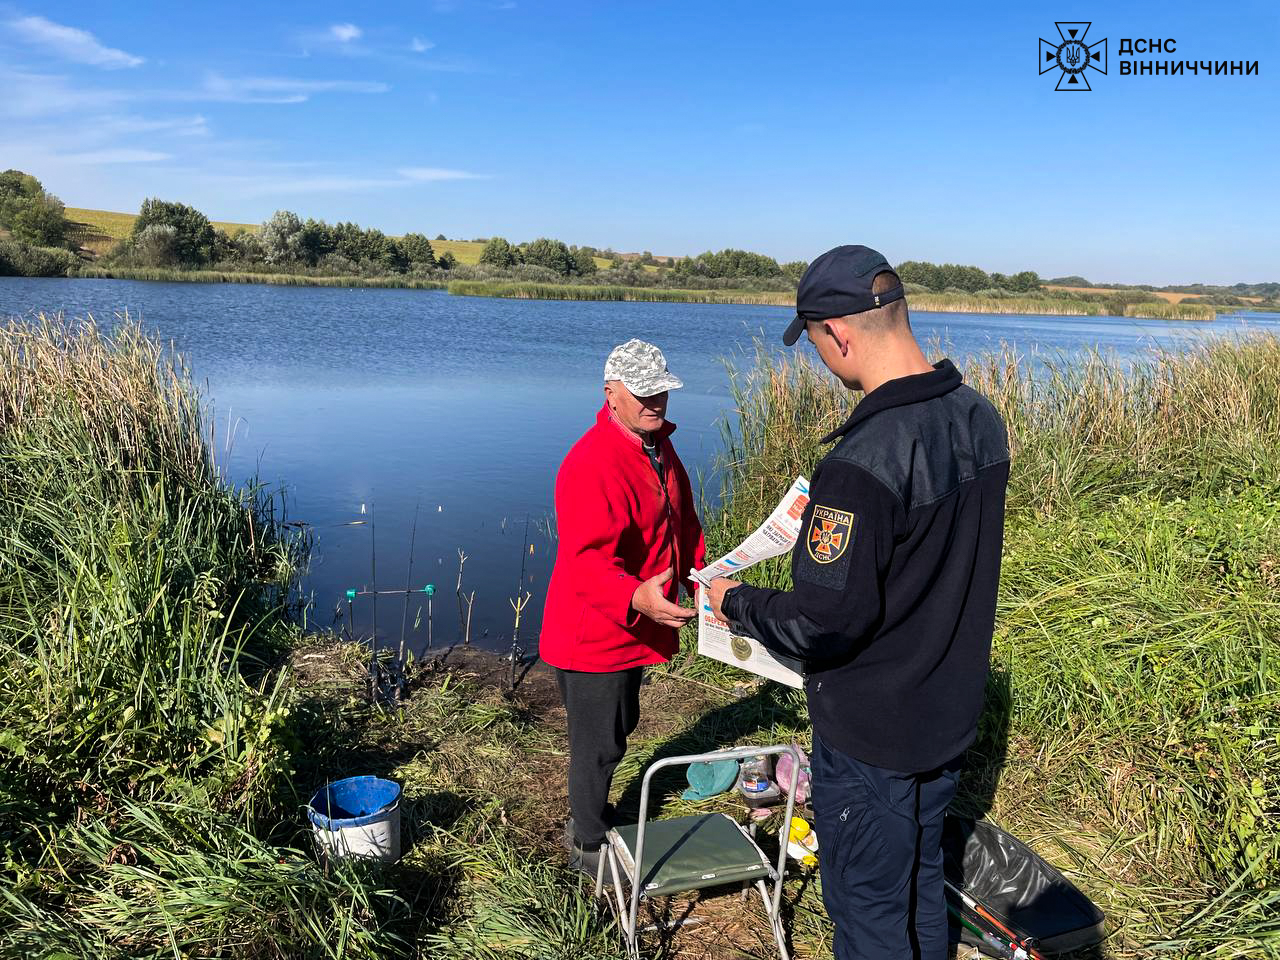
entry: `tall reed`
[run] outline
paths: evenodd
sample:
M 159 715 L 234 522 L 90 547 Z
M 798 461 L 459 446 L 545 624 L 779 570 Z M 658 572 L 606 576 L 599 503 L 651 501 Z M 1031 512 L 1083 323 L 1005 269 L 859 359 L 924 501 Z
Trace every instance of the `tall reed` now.
M 560 284 L 529 282 L 487 281 L 459 281 L 451 281 L 448 286 L 449 293 L 456 295 L 524 299 L 603 301 L 685 302 L 692 303 L 725 304 L 734 303 L 768 305 L 794 305 L 794 293 L 785 292 L 714 290 L 683 290 L 654 287 L 632 287 L 583 284 Z
M 288 532 L 277 502 L 258 488 L 237 489 L 219 474 L 199 401 L 182 361 L 127 321 L 115 332 L 43 316 L 0 326 L 0 677 L 0 892 L 0 955 L 58 951 L 77 956 L 175 954 L 217 956 L 260 952 L 265 942 L 316 955 L 341 955 L 331 948 L 344 937 L 371 956 L 379 939 L 365 921 L 395 908 L 386 896 L 323 874 L 310 858 L 262 839 L 287 797 L 291 737 L 288 675 L 269 664 L 295 637 L 285 607 L 306 546 Z

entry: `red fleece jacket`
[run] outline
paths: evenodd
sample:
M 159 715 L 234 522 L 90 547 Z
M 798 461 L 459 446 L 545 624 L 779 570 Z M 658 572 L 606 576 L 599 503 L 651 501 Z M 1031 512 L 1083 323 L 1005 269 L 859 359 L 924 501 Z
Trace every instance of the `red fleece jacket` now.
M 556 478 L 555 497 L 559 545 L 545 604 L 539 654 L 549 664 L 564 669 L 591 672 L 610 672 L 667 661 L 677 651 L 677 630 L 659 624 L 631 609 L 631 597 L 643 581 L 671 568 L 676 574 L 664 587 L 667 598 L 676 603 L 682 581 L 691 595 L 688 570 L 705 564 L 705 547 L 688 476 L 668 439 L 676 426 L 669 422 L 657 433 L 667 489 L 666 495 L 639 438 L 613 420 L 606 404 L 597 415 L 597 421 L 567 453 Z

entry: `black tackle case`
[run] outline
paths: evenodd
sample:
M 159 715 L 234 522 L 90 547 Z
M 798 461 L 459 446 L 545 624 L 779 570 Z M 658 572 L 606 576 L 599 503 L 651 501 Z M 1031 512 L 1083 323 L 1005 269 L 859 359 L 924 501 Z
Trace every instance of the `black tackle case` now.
M 944 872 L 948 883 L 960 889 L 1044 954 L 1060 954 L 1095 946 L 1103 940 L 1105 915 L 1072 883 L 1020 841 L 984 820 L 975 820 L 947 814 L 944 824 Z M 983 945 L 967 929 L 953 927 L 953 939 L 982 949 Z M 958 905 L 952 890 L 946 895 Z

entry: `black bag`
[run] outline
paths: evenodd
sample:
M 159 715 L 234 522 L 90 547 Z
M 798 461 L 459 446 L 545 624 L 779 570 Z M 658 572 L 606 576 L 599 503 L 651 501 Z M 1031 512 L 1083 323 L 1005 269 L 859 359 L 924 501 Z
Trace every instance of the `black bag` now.
M 1060 954 L 1097 945 L 1104 937 L 1104 914 L 1072 883 L 1018 840 L 984 820 L 977 821 L 948 814 L 945 819 L 943 846 L 948 908 L 954 922 L 959 920 L 959 941 L 986 950 L 993 944 L 981 941 L 969 927 L 976 926 L 999 941 L 1012 941 L 1011 933 L 1023 941 L 1022 945 L 1043 954 Z M 965 895 L 975 901 L 980 910 L 975 910 L 964 902 Z M 981 915 L 983 911 L 994 916 L 995 922 Z

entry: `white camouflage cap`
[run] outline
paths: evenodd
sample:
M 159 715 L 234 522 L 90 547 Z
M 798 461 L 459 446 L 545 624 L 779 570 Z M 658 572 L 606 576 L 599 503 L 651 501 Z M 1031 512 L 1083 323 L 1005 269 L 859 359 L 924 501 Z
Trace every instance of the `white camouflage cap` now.
M 661 350 L 654 345 L 635 338 L 613 348 L 607 359 L 604 369 L 604 381 L 619 380 L 636 396 L 645 397 L 683 387 L 683 382 L 668 370 L 666 360 Z

